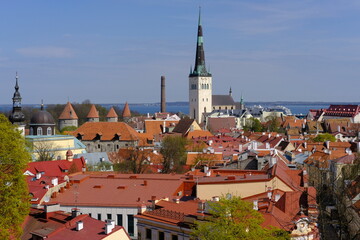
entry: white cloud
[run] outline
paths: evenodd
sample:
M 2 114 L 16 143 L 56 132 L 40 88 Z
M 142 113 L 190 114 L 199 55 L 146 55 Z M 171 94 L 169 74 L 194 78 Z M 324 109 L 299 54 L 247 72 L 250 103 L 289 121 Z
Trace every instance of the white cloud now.
M 21 48 L 16 50 L 18 53 L 24 56 L 31 57 L 53 58 L 68 58 L 73 57 L 74 53 L 71 49 L 58 47 L 46 46 L 48 47 L 35 47 Z

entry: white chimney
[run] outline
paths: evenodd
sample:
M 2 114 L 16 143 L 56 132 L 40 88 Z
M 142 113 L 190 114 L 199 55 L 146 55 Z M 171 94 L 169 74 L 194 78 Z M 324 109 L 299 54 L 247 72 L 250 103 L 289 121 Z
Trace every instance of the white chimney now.
M 275 197 L 274 201 L 275 200 L 276 203 L 280 198 L 280 194 L 276 194 Z
M 112 223 L 106 223 L 105 226 L 105 234 L 107 235 L 111 233 L 113 229 L 113 227 Z
M 339 124 L 337 127 L 337 131 L 340 132 L 341 132 L 340 129 L 341 131 L 340 126 Z
M 213 140 L 209 140 L 208 142 L 209 146 L 211 146 L 213 142 Z
M 36 174 L 36 178 L 37 180 L 40 179 L 42 174 L 39 172 L 37 173 Z
M 268 197 L 271 201 L 272 195 L 272 191 L 268 191 L 267 194 Z
M 219 202 L 220 199 L 219 196 L 214 196 L 213 198 L 212 196 L 212 200 L 216 202 Z
M 208 177 L 211 176 L 211 170 L 208 170 L 206 173 L 207 178 Z
M 57 186 L 58 184 L 58 178 L 53 178 L 51 181 L 51 183 L 54 185 L 52 186 Z
M 266 149 L 270 149 L 270 143 L 266 142 Z
M 204 173 L 207 173 L 209 171 L 209 167 L 208 166 L 204 166 Z
M 240 154 L 243 150 L 243 145 L 241 144 L 239 144 L 239 152 Z
M 258 210 L 258 200 L 253 200 L 253 208 L 254 210 Z
M 84 225 L 82 221 L 78 221 L 77 223 L 76 221 L 76 230 L 78 231 L 82 230 Z

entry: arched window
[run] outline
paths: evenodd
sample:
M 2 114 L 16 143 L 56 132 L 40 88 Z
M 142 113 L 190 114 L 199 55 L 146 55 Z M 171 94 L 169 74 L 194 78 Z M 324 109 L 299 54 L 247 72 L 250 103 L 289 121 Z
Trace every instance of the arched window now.
M 39 127 L 37 129 L 37 135 L 43 135 L 42 129 L 43 128 Z
M 209 84 L 207 84 L 207 89 L 209 89 Z
M 193 111 L 194 115 L 194 119 L 196 119 L 196 115 L 195 108 Z
M 51 127 L 48 127 L 47 130 L 47 135 L 52 135 L 52 131 Z
M 30 131 L 30 135 L 33 135 L 34 134 L 34 130 L 31 126 Z

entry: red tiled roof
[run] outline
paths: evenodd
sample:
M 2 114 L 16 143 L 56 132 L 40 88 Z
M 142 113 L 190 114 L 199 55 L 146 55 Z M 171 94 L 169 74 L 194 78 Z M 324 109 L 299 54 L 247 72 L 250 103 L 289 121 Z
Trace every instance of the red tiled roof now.
M 67 102 L 67 103 L 63 111 L 59 117 L 58 119 L 60 120 L 73 119 L 78 119 L 78 117 L 75 111 L 70 102 Z
M 225 118 L 208 118 L 208 128 L 209 128 L 211 132 L 216 132 L 221 129 L 231 129 L 236 128 L 236 124 L 235 117 L 227 117 Z
M 105 116 L 108 118 L 117 118 L 118 116 L 116 112 L 115 111 L 114 107 L 111 107 L 107 115 Z
M 152 135 L 157 135 L 163 133 L 164 123 L 166 128 L 175 127 L 176 125 L 179 121 L 177 120 L 145 120 L 145 132 Z
M 26 220 L 23 227 L 23 234 L 21 239 L 31 239 L 32 233 L 50 240 L 60 240 L 69 239 L 86 240 L 91 239 L 98 240 L 105 238 L 114 233 L 118 231 L 125 231 L 123 227 L 119 226 L 115 226 L 110 234 L 106 235 L 104 231 L 105 222 L 92 218 L 88 215 L 82 215 L 72 218 L 70 214 L 59 211 L 48 213 L 49 217 L 46 217 L 44 210 L 31 208 L 29 216 Z M 83 229 L 79 231 L 75 231 L 78 220 L 83 222 Z
M 93 140 L 97 135 L 101 135 L 101 141 L 109 141 L 113 140 L 116 135 L 120 137 L 120 141 L 138 141 L 138 133 L 132 128 L 127 124 L 123 122 L 86 122 L 71 134 L 76 137 L 80 134 L 82 136 L 82 140 Z
M 187 137 L 188 139 L 202 137 L 208 137 L 213 136 L 209 131 L 205 130 L 193 130 L 195 131 L 190 131 L 187 135 Z
M 355 117 L 360 111 L 360 105 L 330 105 L 330 107 L 326 110 L 325 115 L 325 116 L 350 117 Z
M 112 174 L 97 173 L 93 174 L 79 175 L 69 178 L 73 185 L 63 193 L 57 195 L 57 197 L 52 199 L 52 202 L 56 202 L 66 206 L 74 206 L 74 191 L 78 191 L 77 206 L 123 206 L 136 207 L 142 205 L 146 205 L 150 204 L 151 197 L 156 195 L 156 199 L 161 199 L 166 197 L 171 198 L 177 195 L 178 191 L 183 191 L 183 175 L 157 174 Z M 79 186 L 76 188 L 73 186 Z
M 126 102 L 123 109 L 122 113 L 122 117 L 124 118 L 129 117 L 131 117 L 131 114 L 129 106 L 127 102 Z
M 74 161 L 62 160 L 46 161 L 32 162 L 28 163 L 28 168 L 24 171 L 29 171 L 34 174 L 35 174 L 39 172 L 44 172 L 44 174 L 42 175 L 49 176 L 61 176 L 68 175 L 68 173 L 62 171 L 62 169 L 70 169 L 73 164 L 75 164 L 76 168 L 81 172 L 83 167 L 85 166 L 85 161 L 83 157 L 79 158 L 76 158 L 72 160 Z
M 92 105 L 89 112 L 87 116 L 87 118 L 99 118 L 99 114 L 94 104 L 92 104 Z

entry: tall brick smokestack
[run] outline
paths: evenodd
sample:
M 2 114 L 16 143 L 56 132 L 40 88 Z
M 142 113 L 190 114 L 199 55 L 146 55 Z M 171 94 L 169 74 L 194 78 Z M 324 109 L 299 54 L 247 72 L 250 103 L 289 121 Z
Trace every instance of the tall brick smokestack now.
M 166 112 L 166 106 L 165 91 L 165 76 L 161 76 L 161 112 Z

